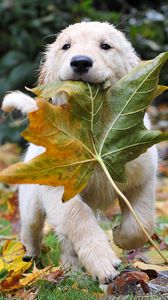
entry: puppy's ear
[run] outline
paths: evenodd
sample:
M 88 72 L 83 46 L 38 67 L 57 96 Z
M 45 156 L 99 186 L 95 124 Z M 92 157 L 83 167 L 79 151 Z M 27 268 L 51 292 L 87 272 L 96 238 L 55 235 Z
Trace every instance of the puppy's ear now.
M 37 85 L 41 85 L 45 84 L 46 72 L 45 64 L 41 62 L 39 69 L 39 74 L 37 83 L 39 84 Z

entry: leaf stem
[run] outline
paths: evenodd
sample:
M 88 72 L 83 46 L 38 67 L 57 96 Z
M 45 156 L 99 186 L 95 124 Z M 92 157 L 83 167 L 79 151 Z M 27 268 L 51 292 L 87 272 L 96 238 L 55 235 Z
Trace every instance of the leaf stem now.
M 111 177 L 111 176 L 106 167 L 102 159 L 98 155 L 97 159 L 103 170 L 110 182 L 114 189 L 117 193 L 123 200 L 133 215 L 138 224 L 144 233 L 148 238 L 148 239 L 153 246 L 160 255 L 163 258 L 166 263 L 168 263 L 168 261 L 164 255 L 162 253 L 158 247 L 153 241 L 151 237 L 147 231 L 144 227 L 142 223 L 134 210 L 132 206 L 128 200 L 125 196 L 120 190 L 115 183 Z

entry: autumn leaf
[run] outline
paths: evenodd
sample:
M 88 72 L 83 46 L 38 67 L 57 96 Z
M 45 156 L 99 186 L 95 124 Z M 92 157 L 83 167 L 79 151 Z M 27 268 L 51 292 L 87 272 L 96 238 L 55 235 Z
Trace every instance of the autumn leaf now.
M 0 150 L 0 170 L 1 170 L 10 165 L 13 163 L 14 163 L 18 162 L 21 150 L 18 146 L 14 144 L 6 143 L 5 145 L 1 145 Z
M 126 271 L 122 272 L 119 276 L 114 279 L 112 283 L 110 283 L 107 289 L 107 295 L 112 295 L 114 294 L 118 296 L 121 295 L 126 295 L 131 293 L 129 292 L 134 292 L 135 294 L 136 286 L 136 285 L 140 284 L 142 288 L 145 293 L 149 293 L 149 289 L 147 284 L 149 280 L 149 276 L 145 273 L 144 272 L 131 270 L 132 271 Z
M 162 133 L 159 131 L 150 131 L 145 128 L 143 122 L 144 115 L 148 106 L 153 99 L 167 89 L 167 87 L 158 85 L 158 79 L 161 68 L 168 58 L 168 53 L 163 53 L 153 60 L 144 62 L 134 69 L 120 80 L 110 89 L 105 89 L 101 86 L 87 84 L 80 82 L 63 82 L 45 86 L 38 87 L 33 90 L 39 98 L 60 97 L 61 94 L 65 95 L 69 103 L 59 106 L 55 106 L 42 99 L 37 99 L 38 110 L 29 114 L 29 118 L 30 124 L 23 134 L 27 140 L 46 148 L 46 152 L 26 163 L 19 163 L 1 172 L 0 177 L 0 181 L 11 183 L 35 183 L 56 186 L 64 186 L 64 200 L 67 200 L 83 190 L 92 174 L 95 167 L 98 163 L 102 167 L 106 174 L 110 176 L 116 181 L 122 182 L 126 180 L 126 174 L 125 167 L 126 163 L 136 158 L 154 144 L 168 138 L 168 133 Z
M 20 287 L 28 286 L 29 285 L 33 283 L 39 279 L 41 279 L 45 280 L 49 282 L 58 283 L 63 277 L 64 271 L 62 270 L 58 267 L 49 266 L 43 269 L 39 269 L 34 265 L 33 271 L 31 273 L 23 274 L 23 276 L 20 280 Z
M 27 290 L 23 288 L 24 289 L 16 290 L 14 293 L 12 290 L 10 294 L 8 291 L 8 300 L 18 299 L 21 300 L 19 299 L 30 300 L 34 300 L 38 299 L 38 288 L 36 287 L 32 287 Z
M 25 248 L 20 242 L 16 241 L 8 240 L 3 247 L 0 259 L 0 291 L 10 291 L 22 288 L 31 285 L 39 279 L 42 279 L 51 282 L 56 283 L 60 281 L 63 277 L 64 272 L 58 267 L 49 266 L 43 269 L 39 269 L 34 265 L 33 270 L 29 273 L 25 273 L 31 266 L 33 262 L 26 262 L 22 260 L 22 259 L 25 254 Z
M 156 264 L 160 265 L 164 264 L 164 260 L 160 257 L 155 249 L 151 249 L 153 250 L 149 250 L 145 252 L 144 253 L 144 261 L 150 264 Z M 162 250 L 163 255 L 167 258 L 168 261 L 168 250 L 166 249 L 167 250 Z
M 10 240 L 6 242 L 2 249 L 0 259 L 0 270 L 5 269 L 9 271 L 12 270 L 18 271 L 23 270 L 23 272 L 28 269 L 31 265 L 31 262 L 23 262 L 22 259 L 25 253 L 25 249 L 23 245 L 18 241 L 14 241 Z
M 166 266 L 161 265 L 147 264 L 141 261 L 135 261 L 133 265 L 136 268 L 138 268 L 142 270 L 154 270 L 158 272 L 164 271 L 168 271 L 168 266 L 164 265 Z
M 25 165 L 21 163 L 16 164 L 17 182 L 27 183 L 30 182 L 30 171 L 33 183 L 37 183 L 51 185 L 63 185 L 66 192 L 66 198 L 70 198 L 83 189 L 87 182 L 93 169 L 93 163 L 95 161 L 87 149 L 92 146 L 88 136 L 90 134 L 82 126 L 78 120 L 73 119 L 71 114 L 69 105 L 65 106 L 56 107 L 42 100 L 38 100 L 39 111 L 29 114 L 30 125 L 28 129 L 24 132 L 24 136 L 27 140 L 31 139 L 34 143 L 48 148 L 47 152 L 39 156 L 40 160 L 35 158 L 32 162 Z M 14 183 L 12 173 L 16 171 L 13 165 L 9 176 Z M 3 180 L 5 174 L 3 172 L 1 179 Z M 38 135 L 39 131 L 43 135 Z M 81 140 L 83 135 L 84 142 Z M 84 136 L 86 132 L 86 140 Z
M 0 285 L 0 290 L 8 290 L 13 289 L 14 285 L 16 288 L 18 285 L 19 280 L 24 272 L 29 269 L 32 264 L 32 262 L 24 262 L 22 259 L 26 252 L 24 247 L 20 242 L 16 241 L 8 240 L 3 247 L 2 250 L 0 258 L 0 274 L 4 273 L 4 271 L 6 271 L 5 278 L 1 276 Z

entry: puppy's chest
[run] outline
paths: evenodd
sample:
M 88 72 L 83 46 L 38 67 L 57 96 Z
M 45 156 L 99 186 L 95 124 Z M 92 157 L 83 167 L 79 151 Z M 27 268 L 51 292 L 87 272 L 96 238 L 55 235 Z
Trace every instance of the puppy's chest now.
M 116 194 L 114 190 L 103 171 L 99 166 L 96 166 L 94 170 L 93 174 L 86 187 L 81 194 L 82 197 L 84 202 L 85 202 L 94 209 L 98 208 L 101 209 L 106 209 L 112 202 L 115 198 Z
M 80 194 L 85 202 L 94 209 L 99 208 L 104 210 L 108 208 L 117 197 L 117 195 L 113 187 L 106 176 L 103 170 L 97 165 L 95 168 L 92 176 L 83 192 Z M 142 185 L 144 182 L 144 178 L 147 177 L 147 169 L 150 167 L 146 160 L 149 159 L 149 153 L 142 155 L 136 159 L 126 164 L 125 168 L 127 181 L 123 183 L 115 182 L 120 190 L 124 193 L 129 190 Z

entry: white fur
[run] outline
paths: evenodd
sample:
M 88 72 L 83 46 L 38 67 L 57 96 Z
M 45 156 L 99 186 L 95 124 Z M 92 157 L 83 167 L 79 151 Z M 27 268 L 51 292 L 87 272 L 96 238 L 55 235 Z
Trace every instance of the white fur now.
M 7 94 L 4 98 L 2 105 L 2 110 L 6 112 L 9 112 L 13 110 L 13 109 L 17 109 L 19 110 L 24 114 L 37 110 L 38 108 L 34 99 L 33 99 L 29 96 L 19 91 L 14 91 L 16 92 L 11 92 Z
M 100 282 L 108 281 L 115 277 L 118 273 L 115 268 L 120 262 L 111 248 L 108 240 L 104 232 L 99 226 L 94 216 L 93 212 L 86 203 L 91 206 L 98 207 L 105 206 L 112 201 L 116 196 L 106 177 L 99 168 L 95 168 L 93 176 L 84 191 L 66 203 L 62 203 L 63 188 L 34 185 L 22 185 L 19 190 L 20 208 L 22 228 L 21 231 L 21 240 L 26 245 L 28 255 L 38 255 L 41 246 L 44 217 L 46 215 L 50 224 L 54 226 L 56 232 L 62 243 L 63 252 L 62 257 L 62 263 L 68 265 L 75 264 L 79 267 L 79 261 L 94 278 L 98 278 Z M 107 23 L 92 22 L 86 23 L 85 22 L 69 26 L 61 33 L 53 44 L 49 45 L 45 55 L 45 60 L 41 67 L 39 82 L 44 83 L 51 82 L 55 80 L 81 80 L 96 83 L 102 82 L 108 80 L 113 84 L 139 63 L 139 59 L 135 53 L 131 45 L 126 39 L 123 34 Z M 118 184 L 119 188 L 125 193 L 148 232 L 151 233 L 153 228 L 154 220 L 155 187 L 157 163 L 157 153 L 154 146 L 145 153 L 136 159 L 126 165 L 127 178 L 128 180 L 127 184 Z M 126 206 L 121 199 L 120 204 L 122 212 L 122 221 L 120 226 L 114 228 L 114 240 L 116 244 L 123 248 L 128 249 L 136 248 L 142 246 L 146 240 L 146 238 Z M 34 100 L 29 97 L 24 95 L 17 91 L 6 96 L 3 103 L 3 108 L 5 111 L 12 107 L 19 109 L 25 114 L 37 108 Z M 75 55 L 86 55 L 91 57 L 94 62 L 93 67 L 86 73 L 82 75 L 78 75 L 74 73 L 70 65 L 70 60 Z M 27 161 L 43 152 L 46 149 L 30 144 L 24 160 Z M 100 49 L 100 42 L 109 43 L 113 48 L 107 51 Z M 66 51 L 61 50 L 64 43 L 71 43 L 71 48 Z M 149 129 L 149 121 L 146 115 L 144 122 Z M 54 103 L 58 104 L 57 99 L 52 99 Z

